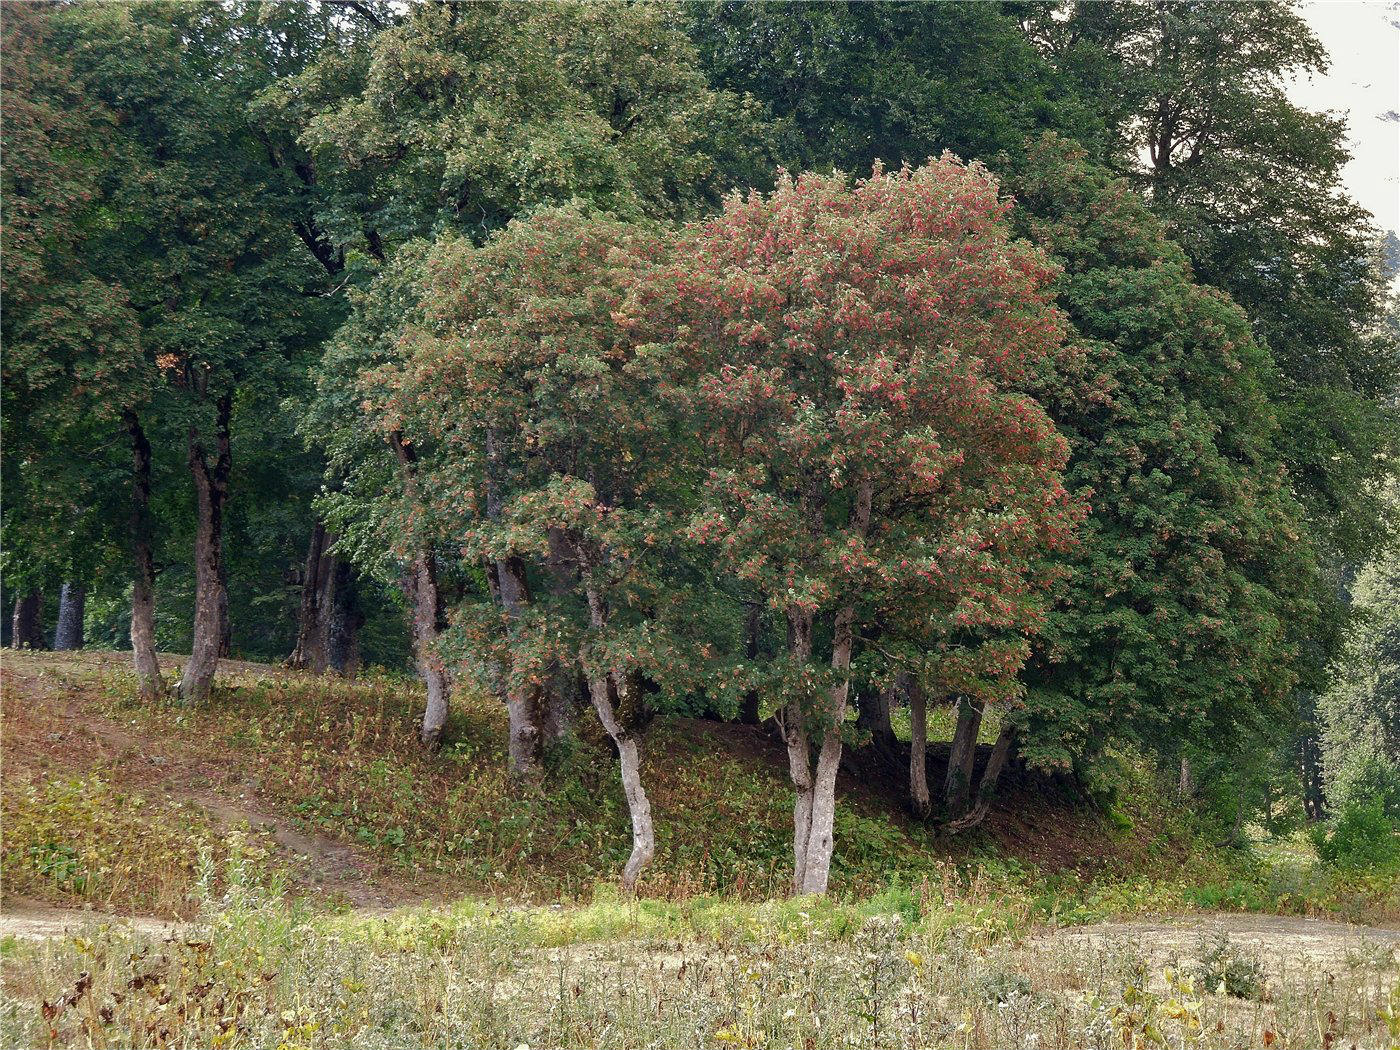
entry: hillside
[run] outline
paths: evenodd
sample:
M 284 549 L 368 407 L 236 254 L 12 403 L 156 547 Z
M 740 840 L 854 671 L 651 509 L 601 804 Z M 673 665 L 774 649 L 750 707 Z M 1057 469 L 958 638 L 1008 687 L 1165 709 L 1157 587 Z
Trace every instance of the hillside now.
M 5 681 L 5 897 L 136 914 L 188 915 L 200 880 L 234 857 L 288 880 L 289 891 L 320 906 L 365 908 L 474 895 L 529 900 L 589 900 L 598 884 L 612 884 L 628 852 L 627 817 L 612 763 L 588 734 L 562 762 L 551 790 L 523 798 L 507 776 L 501 709 L 474 696 L 458 697 L 443 751 L 429 757 L 417 746 L 413 729 L 422 690 L 404 677 L 368 676 L 349 681 L 233 661 L 221 668 L 222 686 L 207 705 L 138 705 L 122 654 L 7 654 Z M 856 750 L 842 775 L 834 890 L 860 898 L 898 883 L 910 888 L 980 878 L 1033 890 L 1039 908 L 1059 908 L 1060 889 L 1073 891 L 1084 909 L 1083 885 L 1105 886 L 1105 909 L 1128 884 L 1148 901 L 1161 892 L 1180 900 L 1186 882 L 1215 887 L 1213 902 L 1301 910 L 1358 907 L 1334 892 L 1297 899 L 1247 887 L 1259 872 L 1236 855 L 1207 850 L 1148 790 L 1125 793 L 1112 817 L 1072 799 L 1054 780 L 1015 770 L 984 830 L 947 839 L 903 815 L 898 781 L 875 774 L 872 757 Z M 683 718 L 658 718 L 649 729 L 650 753 L 669 757 L 645 768 L 660 831 L 657 862 L 642 884 L 643 896 L 682 899 L 711 894 L 750 899 L 785 895 L 790 871 L 790 788 L 780 744 L 762 728 Z
M 620 897 L 612 886 L 627 850 L 626 813 L 606 753 L 586 739 L 563 762 L 552 792 L 520 799 L 506 776 L 499 709 L 468 695 L 453 706 L 449 747 L 429 758 L 414 743 L 418 684 L 395 676 L 346 681 L 234 661 L 220 665 L 221 686 L 206 705 L 137 705 L 122 654 L 6 654 L 4 677 L 4 827 L 0 1031 L 13 1044 L 165 1046 L 171 1043 L 304 1047 L 399 1043 L 759 1047 L 777 1034 L 802 1045 L 1005 1045 L 1033 1032 L 1049 1046 L 1162 1034 L 1202 1045 L 1313 1045 L 1318 1033 L 1374 1044 L 1394 1016 L 1397 897 L 1392 883 L 1329 879 L 1276 844 L 1275 865 L 1212 849 L 1145 791 L 1126 791 L 1112 817 L 1072 802 L 1055 782 L 1019 769 L 979 835 L 944 840 L 899 815 L 898 789 L 858 750 L 843 780 L 835 891 L 829 898 L 787 898 L 790 798 L 781 748 L 760 729 L 691 719 L 657 719 L 648 736 L 674 764 L 646 768 L 663 837 L 639 899 Z M 1308 916 L 1208 914 L 1196 909 L 1245 908 L 1366 919 L 1363 927 Z

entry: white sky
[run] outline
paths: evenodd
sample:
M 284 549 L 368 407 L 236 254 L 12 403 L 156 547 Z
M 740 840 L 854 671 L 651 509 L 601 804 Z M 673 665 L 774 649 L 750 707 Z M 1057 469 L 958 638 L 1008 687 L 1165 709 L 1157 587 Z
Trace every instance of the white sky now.
M 1295 102 L 1309 109 L 1343 111 L 1349 118 L 1348 144 L 1353 157 L 1343 174 L 1349 192 L 1360 204 L 1371 211 L 1382 228 L 1400 232 L 1400 3 L 1395 0 L 1312 0 L 1301 5 L 1301 12 L 1332 57 L 1328 74 L 1295 82 L 1290 92 Z

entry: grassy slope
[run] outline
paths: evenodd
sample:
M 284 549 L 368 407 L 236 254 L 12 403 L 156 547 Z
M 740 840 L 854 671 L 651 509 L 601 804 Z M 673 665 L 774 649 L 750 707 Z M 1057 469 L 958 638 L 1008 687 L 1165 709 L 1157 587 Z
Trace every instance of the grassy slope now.
M 480 894 L 531 900 L 585 899 L 618 873 L 629 849 L 627 818 L 613 765 L 602 748 L 585 740 L 563 760 L 555 789 L 544 797 L 522 797 L 505 772 L 503 710 L 475 696 L 459 697 L 442 754 L 425 757 L 413 741 L 420 689 L 401 677 L 367 677 L 354 683 L 233 664 L 208 706 L 138 705 L 123 659 L 93 654 L 5 654 L 5 892 L 61 902 L 88 900 L 115 911 L 177 912 L 192 903 L 201 871 L 218 872 L 234 854 L 267 868 L 284 865 L 293 885 L 328 893 L 357 874 L 383 888 L 386 902 Z M 1077 917 L 1179 904 L 1205 892 L 1205 904 L 1352 910 L 1374 905 L 1376 893 L 1352 894 L 1330 885 L 1279 899 L 1232 858 L 1201 849 L 1185 826 L 1144 787 L 1128 791 L 1115 822 L 1057 799 L 1049 782 L 1021 774 L 981 834 L 947 841 L 902 816 L 898 783 L 871 776 L 843 780 L 833 881 L 836 893 L 862 898 L 897 881 L 925 897 L 976 878 L 1004 888 L 1010 915 L 1052 912 Z M 709 894 L 752 899 L 784 894 L 790 865 L 790 794 L 779 744 L 756 728 L 677 718 L 656 720 L 648 732 L 645 778 L 658 823 L 658 858 L 643 887 L 645 895 L 681 900 Z M 264 835 L 229 839 L 230 798 L 283 824 L 313 856 L 301 861 Z M 324 881 L 328 851 L 316 842 L 345 843 L 344 879 Z

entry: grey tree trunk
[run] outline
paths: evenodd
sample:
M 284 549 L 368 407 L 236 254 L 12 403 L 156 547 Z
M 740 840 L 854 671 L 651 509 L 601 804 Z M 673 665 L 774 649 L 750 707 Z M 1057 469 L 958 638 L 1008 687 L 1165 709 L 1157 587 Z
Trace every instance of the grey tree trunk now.
M 980 825 L 990 811 L 1002 773 L 1009 760 L 1015 741 L 1017 730 L 1013 723 L 1008 722 L 1003 725 L 978 785 L 974 804 L 966 813 L 944 825 L 943 830 L 949 833 L 957 833 Z
M 1297 755 L 1302 783 L 1305 818 L 1310 824 L 1326 819 L 1328 811 L 1322 765 L 1322 750 L 1316 708 L 1316 697 L 1309 689 L 1297 689 L 1299 719 L 1297 735 Z
M 42 593 L 37 587 L 18 597 L 13 613 L 11 646 L 15 649 L 41 650 L 46 648 L 42 620 Z
M 152 529 L 150 519 L 151 469 L 151 449 L 137 414 L 127 410 L 123 418 L 132 446 L 133 490 L 129 524 L 131 536 L 133 559 L 131 633 L 134 667 L 138 677 L 140 697 L 144 700 L 152 700 L 164 690 L 157 656 L 154 611 L 154 567 Z
M 951 748 L 944 786 L 944 808 L 947 815 L 953 818 L 961 816 L 967 811 L 972 796 L 972 779 L 975 765 L 977 741 L 983 714 L 983 706 L 969 696 L 959 697 L 957 722 Z
M 424 713 L 420 726 L 420 741 L 427 750 L 435 750 L 440 744 L 446 724 L 450 698 L 450 679 L 445 665 L 437 649 L 440 596 L 436 578 L 435 559 L 430 538 L 419 538 L 410 570 L 408 592 L 412 610 L 412 638 L 415 661 L 426 690 Z M 388 437 L 400 469 L 400 479 L 410 500 L 418 504 L 415 450 L 397 431 Z
M 785 707 L 782 719 L 783 734 L 788 753 L 790 774 L 795 790 L 794 813 L 794 860 L 793 893 L 800 894 L 804 891 L 811 824 L 814 781 L 811 765 L 810 740 L 806 725 L 807 717 L 800 700 L 794 700 Z M 813 614 L 808 608 L 790 606 L 787 611 L 789 655 L 794 666 L 802 668 L 811 662 Z
M 620 773 L 633 830 L 633 847 L 622 876 L 622 887 L 629 892 L 634 891 L 640 874 L 652 861 L 655 851 L 654 829 L 650 805 L 641 781 L 639 748 L 635 736 L 622 725 L 615 712 L 614 697 L 622 697 L 631 684 L 628 677 L 618 669 L 602 674 L 593 674 L 588 677 L 589 689 L 594 708 L 604 729 L 617 747 Z M 600 593 L 594 587 L 586 586 L 585 591 L 590 610 L 590 621 L 595 629 L 601 630 L 607 626 L 607 609 Z
M 834 849 L 835 792 L 842 751 L 841 731 L 845 718 L 849 695 L 849 671 L 853 652 L 855 607 L 850 603 L 838 610 L 834 625 L 831 664 L 836 680 L 829 691 L 823 719 L 823 734 L 812 781 L 809 831 L 806 837 L 806 858 L 802 865 L 802 894 L 825 894 L 828 888 L 830 865 Z M 870 482 L 863 482 L 857 487 L 847 530 L 863 538 L 868 531 L 874 491 Z
M 505 698 L 508 716 L 508 756 L 512 773 L 526 783 L 538 785 L 543 779 L 542 745 L 543 737 L 540 727 L 541 690 L 532 684 L 518 682 L 513 674 L 508 676 Z M 525 615 L 531 600 L 524 564 L 517 556 L 497 558 L 494 567 L 497 594 L 507 621 L 507 630 L 513 630 L 516 623 Z M 497 479 L 500 473 L 498 441 L 495 432 L 488 429 L 486 436 L 486 505 L 488 517 L 499 521 L 503 508 Z
M 195 566 L 196 586 L 194 626 L 191 653 L 179 685 L 179 697 L 186 702 L 201 702 L 209 696 L 221 651 L 225 644 L 227 620 L 227 599 L 223 561 L 223 514 L 231 466 L 230 433 L 232 393 L 224 393 L 217 403 L 215 460 L 210 462 L 197 428 L 190 427 L 188 462 L 194 480 L 197 500 L 197 525 L 195 541 Z
M 55 632 L 54 649 L 60 651 L 79 650 L 84 647 L 84 623 L 86 588 L 82 583 L 65 582 L 61 585 L 58 620 Z
M 1194 794 L 1196 785 L 1188 756 L 1182 755 L 1180 759 L 1178 790 L 1179 797 L 1188 798 Z
M 411 574 L 412 624 L 413 646 L 418 669 L 426 689 L 426 701 L 420 729 L 420 742 L 431 751 L 440 745 L 449 712 L 450 684 L 448 673 L 436 646 L 438 636 L 437 621 L 439 598 L 434 561 L 431 552 L 420 550 L 415 557 Z
M 932 808 L 927 778 L 927 696 L 922 686 L 911 675 L 903 675 L 901 683 L 909 702 L 911 738 L 909 776 L 911 809 L 921 818 L 926 817 Z

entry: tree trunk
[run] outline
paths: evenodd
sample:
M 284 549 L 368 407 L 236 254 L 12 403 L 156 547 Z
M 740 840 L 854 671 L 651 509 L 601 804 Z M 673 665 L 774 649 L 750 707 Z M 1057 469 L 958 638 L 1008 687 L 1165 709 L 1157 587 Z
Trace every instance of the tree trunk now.
M 986 767 L 977 788 L 974 805 L 968 812 L 949 822 L 941 829 L 949 833 L 957 833 L 980 825 L 987 815 L 994 800 L 999 780 L 1012 752 L 1017 731 L 1015 726 L 1008 721 L 1003 726 L 994 745 Z
M 332 597 L 328 631 L 327 658 L 330 669 L 341 676 L 353 677 L 361 667 L 360 630 L 364 626 L 365 618 L 359 602 L 359 588 L 353 567 L 343 558 L 333 557 Z
M 17 599 L 13 614 L 11 647 L 18 649 L 41 650 L 46 648 L 42 620 L 42 593 L 38 588 L 34 588 Z
M 329 661 L 329 613 L 333 597 L 335 559 L 328 551 L 334 540 L 328 534 L 323 523 L 316 521 L 309 543 L 303 579 L 301 600 L 298 615 L 298 631 L 295 645 L 286 662 L 287 667 L 320 673 L 325 671 Z
M 965 813 L 970 802 L 978 736 L 983 715 L 983 706 L 970 697 L 962 696 L 958 703 L 958 715 L 944 785 L 944 806 L 946 814 L 952 818 L 960 817 Z
M 1322 767 L 1322 756 L 1316 716 L 1316 698 L 1310 691 L 1299 689 L 1298 693 L 1299 705 L 1299 725 L 1297 747 L 1299 767 L 1302 782 L 1305 817 L 1308 822 L 1315 823 L 1326 819 L 1327 809 Z
M 1178 789 L 1178 796 L 1183 799 L 1191 797 L 1195 792 L 1195 782 L 1188 756 L 1182 755 L 1180 759 Z
M 857 708 L 857 727 L 871 735 L 871 746 L 886 759 L 896 754 L 896 739 L 892 724 L 892 711 L 898 686 L 887 689 L 858 691 L 855 700 Z
M 65 582 L 61 585 L 58 621 L 55 633 L 54 649 L 60 651 L 79 650 L 84 647 L 84 623 L 86 586 L 79 583 Z
M 420 728 L 420 742 L 430 751 L 439 747 L 446 723 L 450 697 L 450 679 L 437 647 L 440 598 L 436 577 L 435 558 L 430 540 L 418 538 L 410 572 L 409 596 L 412 608 L 412 638 L 416 664 L 426 689 L 426 700 Z M 419 504 L 416 473 L 416 451 L 397 431 L 390 434 L 389 441 L 397 460 L 406 495 L 414 505 Z
M 793 893 L 802 894 L 805 880 L 811 824 L 813 781 L 807 717 L 802 700 L 792 700 L 783 709 L 781 723 L 789 760 L 790 775 L 795 790 L 794 813 L 794 860 Z M 813 612 L 805 607 L 791 606 L 786 610 L 789 656 L 794 668 L 805 670 L 811 659 L 812 647 Z
M 911 738 L 909 775 L 911 808 L 916 815 L 922 818 L 927 816 L 931 808 L 926 766 L 927 734 L 927 696 L 922 686 L 910 675 L 902 675 L 902 685 L 909 702 Z
M 138 677 L 140 698 L 147 701 L 153 700 L 164 690 L 157 656 L 154 611 L 154 565 L 152 531 L 149 512 L 151 489 L 151 448 L 137 415 L 128 410 L 123 417 L 132 446 L 133 462 L 133 493 L 129 520 L 133 555 L 132 609 L 130 631 L 135 670 Z
M 507 675 L 505 694 L 508 717 L 508 756 L 512 773 L 528 783 L 539 784 L 543 775 L 542 750 L 543 740 L 540 728 L 541 689 L 532 684 L 517 681 L 515 675 Z M 516 623 L 523 618 L 531 600 L 524 564 L 518 556 L 506 556 L 495 560 L 496 591 L 507 621 L 507 630 L 513 630 Z M 486 487 L 486 506 L 489 519 L 499 520 L 503 509 L 498 483 L 499 470 L 497 440 L 494 431 L 488 429 L 486 436 L 487 471 Z
M 219 603 L 219 641 L 218 654 L 219 658 L 228 658 L 231 654 L 231 620 L 229 610 L 229 594 L 227 570 L 227 562 L 222 555 L 222 540 L 220 546 Z
M 450 684 L 446 668 L 436 648 L 438 635 L 437 622 L 439 597 L 433 553 L 419 549 L 414 559 L 412 570 L 412 625 L 413 647 L 419 672 L 426 688 L 426 701 L 420 729 L 420 741 L 426 749 L 434 750 L 440 745 L 449 712 Z
M 557 743 L 571 734 L 576 710 L 581 707 L 585 696 L 591 696 L 591 689 L 570 660 L 553 659 L 550 664 L 540 705 L 540 730 L 542 743 Z M 548 532 L 548 552 L 546 564 L 550 589 L 555 598 L 562 601 L 576 592 L 578 571 L 568 540 L 562 529 L 551 527 Z
M 855 607 L 850 603 L 837 611 L 834 625 L 831 664 L 836 680 L 830 689 L 823 720 L 823 733 L 814 774 L 811 779 L 810 827 L 806 839 L 806 859 L 800 866 L 802 871 L 801 892 L 805 894 L 825 894 L 828 888 L 830 864 L 834 850 L 835 791 L 842 750 L 842 732 L 850 690 L 849 673 L 853 651 Z M 849 519 L 848 532 L 863 538 L 868 530 L 873 498 L 871 482 L 862 482 L 857 488 Z M 810 632 L 806 646 L 810 652 Z
M 589 691 L 595 710 L 604 729 L 617 747 L 620 773 L 633 830 L 633 847 L 622 876 L 623 889 L 633 892 L 640 874 L 653 860 L 655 849 L 655 837 L 650 805 L 641 781 L 639 748 L 635 737 L 621 723 L 616 714 L 614 697 L 623 697 L 623 691 L 631 687 L 627 676 L 616 668 L 610 672 L 589 674 L 588 679 Z M 584 586 L 590 612 L 590 622 L 597 631 L 607 626 L 607 609 L 600 593 L 593 586 Z
M 762 627 L 762 607 L 758 601 L 746 603 L 747 611 L 745 626 L 745 655 L 751 664 L 758 659 L 760 638 Z M 760 698 L 757 690 L 750 690 L 745 694 L 740 711 L 740 720 L 743 724 L 756 725 L 760 724 Z
M 231 466 L 230 433 L 232 393 L 224 393 L 217 403 L 216 436 L 216 457 L 211 465 L 196 427 L 190 427 L 188 463 L 194 480 L 197 500 L 197 526 L 195 542 L 195 564 L 196 586 L 194 627 L 191 653 L 179 686 L 179 696 L 188 703 L 207 700 L 216 671 L 220 652 L 224 645 L 227 620 L 227 604 L 223 560 L 223 514 Z

